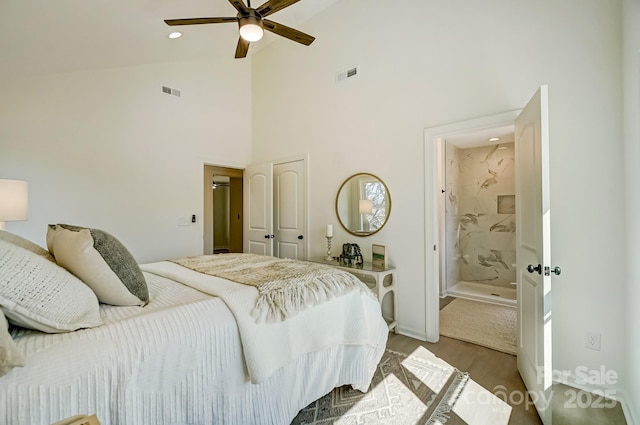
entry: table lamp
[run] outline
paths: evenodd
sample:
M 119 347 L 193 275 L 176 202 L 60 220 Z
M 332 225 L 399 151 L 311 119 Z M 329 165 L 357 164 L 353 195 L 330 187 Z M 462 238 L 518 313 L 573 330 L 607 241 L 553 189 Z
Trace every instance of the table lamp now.
M 0 230 L 5 230 L 5 222 L 10 221 L 23 221 L 28 219 L 28 182 L 23 180 L 4 179 L 0 179 Z
M 369 231 L 369 222 L 366 216 L 372 214 L 372 210 L 373 204 L 372 200 L 365 199 L 361 199 L 359 202 L 359 212 L 362 216 L 363 231 Z

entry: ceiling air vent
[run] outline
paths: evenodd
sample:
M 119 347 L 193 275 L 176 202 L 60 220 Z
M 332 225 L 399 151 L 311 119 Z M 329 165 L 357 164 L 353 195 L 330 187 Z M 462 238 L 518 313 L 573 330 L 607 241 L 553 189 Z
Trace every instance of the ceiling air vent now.
M 356 66 L 343 71 L 336 74 L 336 82 L 341 82 L 347 79 L 355 77 L 358 73 L 360 69 Z

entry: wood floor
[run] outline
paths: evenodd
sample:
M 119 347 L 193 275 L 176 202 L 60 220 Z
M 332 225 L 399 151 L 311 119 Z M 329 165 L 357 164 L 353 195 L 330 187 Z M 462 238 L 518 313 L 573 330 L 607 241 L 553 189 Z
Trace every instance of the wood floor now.
M 508 425 L 538 425 L 542 423 L 527 393 L 523 382 L 517 370 L 516 357 L 477 345 L 442 336 L 439 342 L 434 344 L 391 333 L 386 348 L 409 354 L 419 346 L 424 347 L 459 370 L 468 372 L 473 380 L 508 403 L 513 408 Z M 553 425 L 627 425 L 620 404 L 602 400 L 593 407 L 581 408 L 575 405 L 576 400 L 598 400 L 597 396 L 557 384 L 553 387 Z M 447 425 L 466 424 L 460 419 L 453 416 Z

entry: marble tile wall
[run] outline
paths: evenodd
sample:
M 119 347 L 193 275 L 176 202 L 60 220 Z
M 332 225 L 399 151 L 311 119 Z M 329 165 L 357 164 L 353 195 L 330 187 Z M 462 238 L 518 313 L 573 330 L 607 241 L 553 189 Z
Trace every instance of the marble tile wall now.
M 498 197 L 508 196 L 501 199 L 504 211 L 510 211 L 515 193 L 514 166 L 514 143 L 504 144 L 462 149 L 446 144 L 446 186 L 445 233 L 447 252 L 447 285 L 451 286 L 459 280 L 508 287 L 513 287 L 510 282 L 515 282 L 516 272 L 513 266 L 515 262 L 515 213 L 498 213 Z
M 445 168 L 446 172 L 445 177 L 446 196 L 445 205 L 445 244 L 446 266 L 446 287 L 452 286 L 459 281 L 459 269 L 458 265 L 459 261 L 458 235 L 459 215 L 458 208 L 459 202 L 458 198 L 460 191 L 460 180 L 459 155 L 460 149 L 449 143 L 445 143 Z

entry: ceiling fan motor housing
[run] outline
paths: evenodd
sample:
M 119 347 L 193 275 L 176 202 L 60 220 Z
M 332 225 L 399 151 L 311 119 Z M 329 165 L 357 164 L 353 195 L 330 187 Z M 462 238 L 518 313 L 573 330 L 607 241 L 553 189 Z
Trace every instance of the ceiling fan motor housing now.
M 257 25 L 262 29 L 262 16 L 257 10 L 253 9 L 249 9 L 244 13 L 242 12 L 238 12 L 238 27 L 242 29 L 242 26 L 249 24 Z
M 263 26 L 262 15 L 254 9 L 250 9 L 238 13 L 237 18 L 241 36 L 248 41 L 259 41 L 262 37 L 264 27 Z
M 258 11 L 254 9 L 249 9 L 245 12 L 239 12 L 237 15 L 239 27 L 241 27 L 246 24 L 251 24 L 258 25 L 262 28 L 262 17 Z

